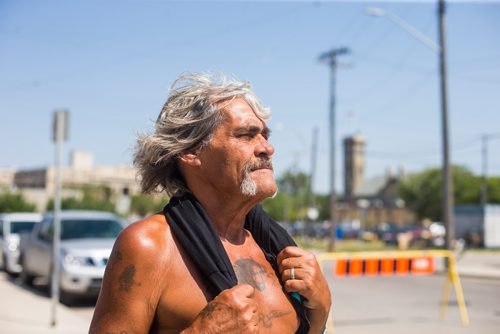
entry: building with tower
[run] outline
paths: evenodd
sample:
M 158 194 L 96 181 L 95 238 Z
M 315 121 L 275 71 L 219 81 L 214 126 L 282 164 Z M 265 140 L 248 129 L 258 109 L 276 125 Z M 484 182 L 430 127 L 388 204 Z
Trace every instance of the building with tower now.
M 365 161 L 365 138 L 360 135 L 352 135 L 354 136 L 347 137 L 343 140 L 344 156 L 344 182 L 345 200 L 354 205 L 356 190 L 364 183 Z
M 385 174 L 369 178 L 365 178 L 366 162 L 366 153 L 365 149 L 366 143 L 365 137 L 361 135 L 354 135 L 344 138 L 343 142 L 344 156 L 344 200 L 339 203 L 338 216 L 340 221 L 346 220 L 350 221 L 354 219 L 363 220 L 372 224 L 379 224 L 388 222 L 400 225 L 414 223 L 416 220 L 414 213 L 406 209 L 404 201 L 397 197 L 397 192 L 399 181 L 404 175 L 402 168 L 397 175 L 393 175 L 389 167 Z

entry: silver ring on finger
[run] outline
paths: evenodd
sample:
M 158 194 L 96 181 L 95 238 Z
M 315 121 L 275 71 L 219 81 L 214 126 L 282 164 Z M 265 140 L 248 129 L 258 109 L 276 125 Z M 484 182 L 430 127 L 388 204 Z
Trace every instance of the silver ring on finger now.
M 295 268 L 293 267 L 291 267 L 290 272 L 290 276 L 292 280 L 295 280 Z

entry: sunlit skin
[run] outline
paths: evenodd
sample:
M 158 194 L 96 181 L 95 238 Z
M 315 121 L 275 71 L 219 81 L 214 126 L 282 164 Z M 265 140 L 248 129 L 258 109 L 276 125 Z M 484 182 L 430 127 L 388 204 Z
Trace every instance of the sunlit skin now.
M 311 327 L 310 333 L 320 333 L 326 319 L 330 304 L 329 290 L 313 255 L 296 247 L 287 247 L 278 256 L 279 277 L 278 278 L 249 232 L 244 229 L 244 217 L 253 206 L 276 192 L 276 184 L 270 167 L 254 168 L 248 173 L 258 188 L 254 196 L 243 195 L 240 188 L 245 164 L 271 158 L 275 150 L 268 140 L 269 129 L 244 100 L 236 99 L 225 107 L 223 124 L 217 128 L 211 141 L 201 152 L 188 152 L 179 156 L 179 166 L 189 188 L 204 207 L 220 237 L 237 276 L 239 284 L 233 288 L 224 291 L 217 296 L 211 296 L 204 284 L 202 278 L 173 236 L 163 214 L 156 214 L 131 225 L 122 232 L 116 242 L 105 275 L 101 292 L 91 326 L 91 333 L 256 333 L 295 333 L 299 321 L 286 293 L 282 289 L 283 282 L 287 291 L 297 291 L 309 300 Z M 290 269 L 293 264 L 297 279 L 290 280 Z

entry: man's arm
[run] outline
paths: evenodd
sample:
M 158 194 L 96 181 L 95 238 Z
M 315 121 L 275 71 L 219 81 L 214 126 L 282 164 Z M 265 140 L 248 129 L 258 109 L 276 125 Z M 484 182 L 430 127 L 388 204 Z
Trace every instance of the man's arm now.
M 162 285 L 159 279 L 162 275 L 160 271 L 168 270 L 168 264 L 165 259 L 168 252 L 168 248 L 158 228 L 153 219 L 148 218 L 152 221 L 142 221 L 131 225 L 121 232 L 114 245 L 105 273 L 101 289 L 90 328 L 89 333 L 148 333 L 153 321 L 157 304 L 162 291 Z
M 331 294 L 326 280 L 313 253 L 291 246 L 283 249 L 277 256 L 277 261 L 286 292 L 296 292 L 307 299 L 308 316 L 310 321 L 310 334 L 318 334 L 323 333 L 328 317 L 331 304 Z M 293 267 L 293 275 L 291 269 Z

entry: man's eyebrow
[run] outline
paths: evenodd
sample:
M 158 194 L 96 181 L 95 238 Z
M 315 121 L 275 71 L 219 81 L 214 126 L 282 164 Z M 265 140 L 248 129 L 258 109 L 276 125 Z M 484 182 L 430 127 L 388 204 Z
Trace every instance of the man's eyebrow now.
M 252 125 L 248 125 L 250 126 L 241 126 L 236 128 L 235 131 L 237 133 L 247 132 L 256 133 L 260 133 L 260 131 L 263 135 L 270 136 L 271 134 L 271 130 L 269 127 L 265 126 L 262 128 L 258 126 Z
M 265 126 L 262 132 L 266 137 L 270 137 L 272 133 L 272 131 L 269 127 Z

